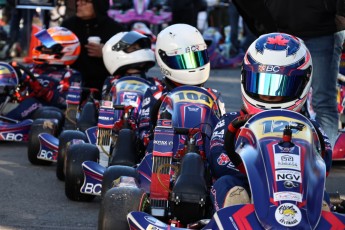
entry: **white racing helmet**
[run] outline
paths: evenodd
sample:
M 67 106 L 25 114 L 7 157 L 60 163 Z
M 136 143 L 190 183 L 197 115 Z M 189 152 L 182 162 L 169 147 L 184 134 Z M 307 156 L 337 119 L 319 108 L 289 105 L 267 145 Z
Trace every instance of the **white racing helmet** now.
M 241 91 L 246 111 L 252 115 L 263 110 L 272 109 L 286 109 L 299 112 L 306 101 L 311 84 L 312 72 L 312 59 L 309 51 L 302 40 L 290 35 L 282 33 L 271 33 L 260 36 L 252 43 L 245 55 L 242 67 L 241 82 Z
M 129 68 L 138 69 L 142 71 L 147 71 L 155 65 L 155 60 L 154 53 L 151 49 L 151 43 L 150 39 L 146 36 L 134 31 L 128 32 L 122 32 L 118 33 L 108 40 L 105 44 L 102 50 L 103 54 L 103 60 L 106 67 L 108 71 L 111 75 L 120 75 L 125 73 Z
M 164 77 L 175 83 L 186 85 L 201 85 L 206 82 L 209 77 L 210 71 L 210 64 L 207 50 L 207 46 L 200 32 L 195 27 L 185 24 L 176 24 L 169 26 L 160 32 L 157 37 L 155 52 L 157 63 L 159 66 Z

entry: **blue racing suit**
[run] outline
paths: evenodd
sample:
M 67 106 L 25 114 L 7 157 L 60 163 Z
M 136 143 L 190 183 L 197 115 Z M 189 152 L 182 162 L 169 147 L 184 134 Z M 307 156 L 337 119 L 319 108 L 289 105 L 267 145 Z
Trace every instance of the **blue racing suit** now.
M 231 159 L 224 146 L 225 140 L 225 136 L 227 132 L 238 132 L 231 128 L 232 122 L 237 118 L 244 117 L 247 113 L 241 110 L 240 112 L 234 112 L 225 114 L 217 124 L 213 132 L 211 139 L 210 152 L 208 160 L 212 175 L 216 181 L 214 184 L 210 194 L 214 209 L 216 211 L 224 207 L 224 202 L 227 194 L 230 189 L 236 186 L 240 186 L 246 189 L 247 193 L 250 194 L 250 190 L 249 185 L 243 164 L 237 164 L 237 159 Z M 329 139 L 316 121 L 311 120 L 312 124 L 320 131 L 319 139 L 324 141 L 325 147 L 325 151 L 321 154 L 326 164 L 326 176 L 329 173 L 332 162 L 332 148 Z
M 29 87 L 27 92 L 25 92 L 25 95 L 21 95 L 22 100 L 17 107 L 6 114 L 7 117 L 17 120 L 22 120 L 28 118 L 32 115 L 34 111 L 40 107 L 48 105 L 50 106 L 54 106 L 61 109 L 65 109 L 66 105 L 65 101 L 68 89 L 71 83 L 76 82 L 80 83 L 81 79 L 80 73 L 74 70 L 62 65 L 35 64 L 29 67 L 30 71 L 35 75 L 36 79 L 40 84 L 39 92 L 34 92 L 35 90 Z M 23 74 L 21 81 L 28 85 L 32 85 L 29 82 L 31 81 L 29 77 Z

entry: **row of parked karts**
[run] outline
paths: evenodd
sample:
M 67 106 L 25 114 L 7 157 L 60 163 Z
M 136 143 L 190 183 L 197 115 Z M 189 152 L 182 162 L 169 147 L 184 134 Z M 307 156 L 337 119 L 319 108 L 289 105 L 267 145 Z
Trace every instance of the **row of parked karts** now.
M 138 126 L 137 119 L 140 112 L 144 93 L 152 85 L 142 78 L 129 76 L 119 79 L 116 83 L 116 90 L 102 99 L 99 103 L 93 99 L 93 89 L 83 89 L 79 84 L 70 85 L 66 99 L 67 106 L 65 111 L 49 106 L 37 110 L 31 120 L 17 121 L 1 116 L 0 139 L 8 141 L 28 141 L 28 160 L 35 165 L 56 164 L 56 177 L 65 183 L 65 194 L 72 201 L 91 201 L 96 195 L 102 198 L 98 225 L 100 229 L 176 229 L 180 228 L 209 229 L 263 229 L 268 226 L 272 228 L 329 229 L 333 226 L 345 226 L 345 216 L 332 212 L 321 211 L 323 193 L 322 189 L 325 183 L 325 166 L 319 154 L 321 147 L 312 124 L 303 116 L 294 112 L 282 110 L 265 111 L 250 118 L 237 138 L 236 147 L 245 165 L 252 192 L 252 203 L 224 208 L 213 214 L 211 202 L 209 197 L 212 181 L 205 158 L 208 153 L 212 131 L 220 117 L 211 95 L 201 87 L 181 86 L 171 91 L 159 107 L 158 118 L 154 118 L 156 125 L 153 134 L 153 153 L 145 155 L 137 139 Z M 2 94 L 6 94 L 7 99 L 3 101 L 1 108 L 13 100 L 20 82 L 11 82 L 5 78 L 0 80 Z M 298 158 L 302 162 L 299 166 L 291 165 L 289 154 L 277 151 L 272 154 L 272 148 L 284 150 L 297 145 L 292 158 Z M 342 210 L 344 204 L 339 194 L 332 194 L 331 199 L 337 209 Z M 17 64 L 14 67 L 34 78 L 25 67 Z M 88 91 L 88 98 L 81 103 L 80 94 Z M 283 136 L 290 132 L 291 137 L 288 142 Z M 285 181 L 292 181 L 294 186 L 286 186 Z

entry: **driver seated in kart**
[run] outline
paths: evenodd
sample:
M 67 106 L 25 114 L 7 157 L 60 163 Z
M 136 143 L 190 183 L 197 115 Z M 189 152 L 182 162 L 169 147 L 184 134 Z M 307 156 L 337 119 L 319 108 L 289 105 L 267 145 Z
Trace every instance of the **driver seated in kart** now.
M 151 49 L 151 40 L 146 36 L 135 31 L 130 31 L 128 32 L 120 32 L 115 35 L 106 42 L 102 50 L 104 63 L 108 71 L 111 75 L 105 81 L 102 90 L 102 98 L 106 97 L 115 90 L 117 80 L 123 77 L 130 76 L 136 76 L 144 79 L 150 82 L 154 86 L 159 86 L 162 84 L 159 78 L 146 76 L 147 71 L 155 65 L 155 60 L 154 53 Z
M 42 30 L 35 34 L 35 35 L 42 44 L 33 49 L 33 64 L 27 67 L 33 73 L 36 78 L 36 81 L 31 80 L 30 77 L 25 74 L 21 75 L 24 88 L 28 87 L 28 91 L 23 90 L 19 98 L 19 103 L 17 107 L 9 112 L 6 116 L 16 120 L 22 120 L 26 118 L 30 118 L 34 111 L 43 106 L 50 105 L 64 110 L 66 106 L 65 100 L 68 89 L 71 84 L 80 84 L 81 78 L 80 73 L 68 67 L 77 60 L 80 52 L 80 45 L 79 40 L 75 34 L 66 28 L 60 27 L 52 27 L 47 29 Z
M 246 52 L 242 66 L 241 77 L 241 90 L 243 102 L 243 108 L 238 112 L 234 112 L 225 114 L 215 127 L 211 140 L 210 152 L 208 161 L 210 166 L 211 172 L 215 180 L 210 196 L 214 207 L 214 211 L 232 205 L 250 203 L 250 189 L 244 167 L 239 155 L 228 145 L 234 145 L 235 139 L 228 136 L 235 137 L 238 132 L 241 128 L 251 116 L 264 110 L 277 109 L 285 109 L 293 111 L 300 112 L 307 98 L 308 93 L 310 89 L 312 76 L 312 62 L 310 53 L 302 41 L 295 37 L 287 34 L 279 33 L 272 33 L 263 35 L 256 39 L 251 45 Z M 331 166 L 332 158 L 332 149 L 328 138 L 316 121 L 311 120 L 318 134 L 320 140 L 324 143 L 325 147 L 322 156 L 326 164 L 326 171 L 328 176 Z M 327 194 L 325 193 L 323 209 L 329 211 L 329 200 Z
M 194 86 L 203 87 L 209 77 L 210 71 L 210 64 L 207 51 L 207 46 L 199 30 L 192 26 L 185 24 L 174 24 L 166 28 L 159 33 L 157 37 L 155 52 L 157 63 L 162 73 L 164 86 L 160 86 L 152 87 L 146 91 L 143 102 L 141 113 L 139 117 L 139 136 L 143 148 L 146 149 L 146 153 L 152 153 L 152 142 L 155 123 L 151 118 L 157 117 L 159 108 L 167 93 L 179 86 L 187 85 Z M 209 88 L 205 88 L 213 97 L 221 114 L 218 115 L 222 116 L 225 112 L 225 107 L 219 91 Z

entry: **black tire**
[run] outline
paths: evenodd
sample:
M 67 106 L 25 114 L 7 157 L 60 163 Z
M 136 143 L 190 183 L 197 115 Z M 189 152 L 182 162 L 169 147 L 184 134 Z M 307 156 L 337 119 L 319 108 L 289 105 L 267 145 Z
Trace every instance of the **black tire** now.
M 103 198 L 104 194 L 110 189 L 113 187 L 113 181 L 117 179 L 122 176 L 128 176 L 136 178 L 138 181 L 139 177 L 139 176 L 135 168 L 127 166 L 117 165 L 113 165 L 115 166 L 109 166 L 105 171 L 103 175 L 102 185 L 101 198 Z
M 39 159 L 38 160 L 37 155 L 40 150 L 40 145 L 38 135 L 41 133 L 47 133 L 55 136 L 57 133 L 58 121 L 55 119 L 49 120 L 51 119 L 45 119 L 41 118 L 43 119 L 36 119 L 32 124 L 29 132 L 28 143 L 28 150 L 27 154 L 28 156 L 28 160 L 34 165 L 50 165 L 52 162 L 44 160 Z
M 137 153 L 136 142 L 136 136 L 133 130 L 127 129 L 123 129 L 119 131 L 119 132 L 117 140 L 109 160 L 109 165 L 121 165 L 132 166 L 136 165 L 139 161 L 139 154 Z
M 147 195 L 143 189 L 132 187 L 114 187 L 107 191 L 102 200 L 98 220 L 98 230 L 108 230 L 112 229 L 121 230 L 125 230 L 129 229 L 127 218 L 127 214 L 132 211 L 143 211 L 147 206 L 148 202 Z
M 82 168 L 82 163 L 85 161 L 92 161 L 97 162 L 99 157 L 99 152 L 98 148 L 94 145 L 87 143 L 82 143 L 80 144 L 75 144 L 70 146 L 67 150 L 66 155 L 67 159 L 66 164 L 65 187 L 65 194 L 70 200 L 77 201 L 92 201 L 95 196 L 93 195 L 84 194 L 79 191 L 82 186 L 84 181 L 84 174 Z
M 84 131 L 89 128 L 97 125 L 98 119 L 98 115 L 96 105 L 92 102 L 87 102 L 82 109 L 82 110 L 80 113 L 80 115 L 77 121 L 77 126 L 80 131 Z
M 88 142 L 86 135 L 83 132 L 75 130 L 65 130 L 60 134 L 59 139 L 59 144 L 57 160 L 56 175 L 59 180 L 63 181 L 65 180 L 64 165 L 66 153 L 68 147 L 67 143 L 74 139 L 80 139 L 86 142 Z
M 65 122 L 65 117 L 63 113 L 59 108 L 51 106 L 44 106 L 46 107 L 42 107 L 36 110 L 32 116 L 32 119 L 35 120 L 41 118 L 49 119 L 53 119 L 54 118 L 58 120 L 58 127 L 57 134 L 58 136 L 61 132 Z

